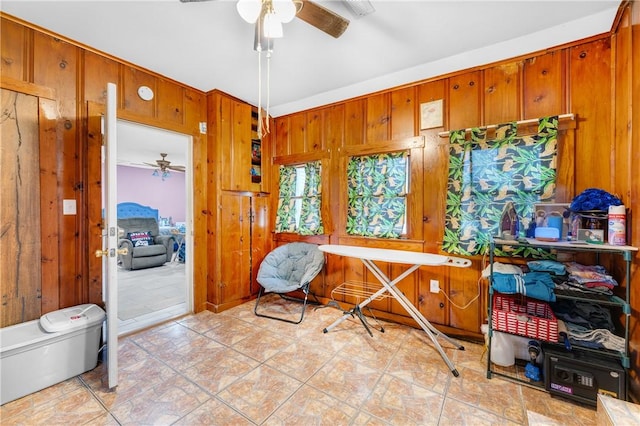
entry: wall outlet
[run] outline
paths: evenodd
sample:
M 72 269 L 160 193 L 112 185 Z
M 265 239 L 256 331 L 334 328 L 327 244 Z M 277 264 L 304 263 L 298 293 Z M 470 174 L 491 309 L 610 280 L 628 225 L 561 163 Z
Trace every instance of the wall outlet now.
M 439 293 L 440 290 L 439 285 L 439 281 L 434 279 L 431 279 L 430 282 L 430 292 L 433 293 Z

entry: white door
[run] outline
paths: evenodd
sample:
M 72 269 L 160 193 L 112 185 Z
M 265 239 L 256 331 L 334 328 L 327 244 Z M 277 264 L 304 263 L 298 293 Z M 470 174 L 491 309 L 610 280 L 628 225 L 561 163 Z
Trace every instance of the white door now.
M 116 85 L 112 83 L 107 83 L 107 94 L 106 111 L 104 117 L 104 125 L 102 179 L 103 185 L 103 206 L 105 225 L 105 232 L 103 236 L 103 294 L 107 315 L 107 327 L 106 331 L 107 345 L 107 355 L 108 387 L 111 389 L 116 387 L 118 383 L 118 309 L 117 254 L 118 248 L 117 205 L 117 183 L 116 160 L 117 156 L 116 129 L 117 118 L 116 113 Z

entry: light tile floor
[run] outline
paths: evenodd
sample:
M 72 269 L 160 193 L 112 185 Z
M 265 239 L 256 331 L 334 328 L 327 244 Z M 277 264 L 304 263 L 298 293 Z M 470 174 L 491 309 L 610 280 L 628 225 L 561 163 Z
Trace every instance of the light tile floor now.
M 166 425 L 527 425 L 596 425 L 596 409 L 553 397 L 545 392 L 498 378 L 487 380 L 483 346 L 463 341 L 465 351 L 457 350 L 445 342 L 443 346 L 461 375 L 454 377 L 422 331 L 395 324 L 385 324 L 385 332 L 370 337 L 358 322 L 348 320 L 326 334 L 321 330 L 342 315 L 341 311 L 331 308 L 309 309 L 303 322 L 298 326 L 253 315 L 253 301 L 219 314 L 207 312 L 191 315 L 121 338 L 119 342 L 119 385 L 114 392 L 105 388 L 106 370 L 101 362 L 94 370 L 0 407 L 1 425 Z M 271 297 L 272 306 L 283 312 L 293 304 Z

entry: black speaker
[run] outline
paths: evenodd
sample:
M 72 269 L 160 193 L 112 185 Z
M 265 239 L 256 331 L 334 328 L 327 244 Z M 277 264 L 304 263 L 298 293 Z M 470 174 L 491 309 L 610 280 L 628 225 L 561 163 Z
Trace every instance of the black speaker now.
M 555 351 L 545 348 L 544 353 L 544 377 L 545 387 L 550 393 L 593 405 L 596 405 L 598 394 L 603 394 L 626 401 L 626 372 L 620 363 L 583 352 L 575 351 L 567 352 Z

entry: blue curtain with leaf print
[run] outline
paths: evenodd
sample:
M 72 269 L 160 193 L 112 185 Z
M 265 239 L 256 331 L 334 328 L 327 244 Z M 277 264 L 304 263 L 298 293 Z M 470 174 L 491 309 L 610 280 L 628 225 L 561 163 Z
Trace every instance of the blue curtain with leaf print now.
M 465 130 L 450 131 L 450 158 L 443 249 L 449 253 L 471 255 L 486 253 L 490 237 L 497 235 L 504 206 L 509 202 L 513 203 L 520 218 L 531 218 L 535 202 L 554 202 L 556 184 L 558 116 L 539 118 L 537 135 L 518 136 L 515 122 L 497 126 L 495 138 L 488 140 L 486 128 L 473 128 L 467 140 Z M 529 255 L 539 251 L 520 247 L 521 253 L 510 252 L 510 255 Z
M 295 167 L 291 166 L 280 166 L 279 193 L 278 205 L 276 214 L 275 233 L 296 232 L 295 207 L 295 199 L 294 199 L 296 187 L 296 172 Z
M 314 235 L 323 234 L 324 232 L 321 216 L 321 161 L 316 161 L 305 164 L 305 182 L 303 192 L 300 220 L 298 229 L 298 233 L 302 235 Z
M 376 237 L 397 238 L 402 234 L 405 224 L 408 152 L 398 152 L 363 156 L 351 157 L 347 167 L 347 177 L 348 181 L 347 190 L 348 200 L 347 227 L 347 234 Z

